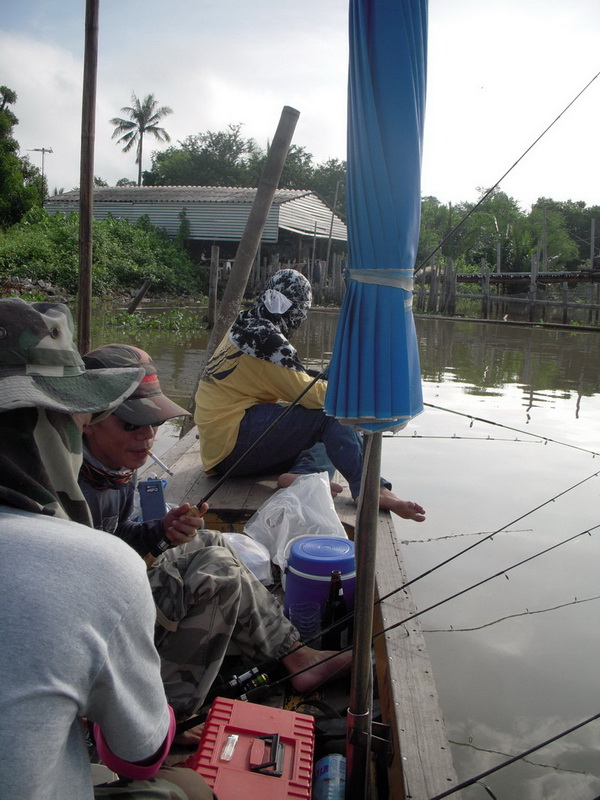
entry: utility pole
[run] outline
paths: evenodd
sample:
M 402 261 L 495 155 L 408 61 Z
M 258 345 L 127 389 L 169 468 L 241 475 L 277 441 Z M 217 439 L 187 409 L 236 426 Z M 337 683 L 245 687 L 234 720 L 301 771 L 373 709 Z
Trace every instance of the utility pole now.
M 44 180 L 45 172 L 44 168 L 45 160 L 45 154 L 47 153 L 52 154 L 53 152 L 52 148 L 47 148 L 43 147 L 41 148 L 35 148 L 29 149 L 29 152 L 33 152 L 33 151 L 42 153 L 41 170 L 41 175 L 42 179 L 41 184 L 41 201 L 43 206 L 45 198 L 44 187 Z

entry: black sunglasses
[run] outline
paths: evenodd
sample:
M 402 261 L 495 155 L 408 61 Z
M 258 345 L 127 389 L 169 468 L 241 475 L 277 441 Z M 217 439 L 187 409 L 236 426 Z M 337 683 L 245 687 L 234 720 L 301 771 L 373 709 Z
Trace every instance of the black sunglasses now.
M 127 432 L 133 432 L 139 429 L 148 426 L 146 425 L 137 425 L 130 423 L 122 421 L 123 429 Z M 164 419 L 162 422 L 154 423 L 150 427 L 156 428 L 160 427 L 164 423 Z

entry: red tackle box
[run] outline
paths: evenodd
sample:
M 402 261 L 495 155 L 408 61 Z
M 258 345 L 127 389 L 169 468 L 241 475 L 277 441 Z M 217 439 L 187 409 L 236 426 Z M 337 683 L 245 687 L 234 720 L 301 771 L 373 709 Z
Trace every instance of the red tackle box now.
M 216 697 L 206 720 L 197 752 L 186 761 L 185 765 L 201 774 L 221 800 L 257 800 L 310 799 L 311 789 L 314 742 L 314 720 L 311 716 L 290 711 L 221 697 Z

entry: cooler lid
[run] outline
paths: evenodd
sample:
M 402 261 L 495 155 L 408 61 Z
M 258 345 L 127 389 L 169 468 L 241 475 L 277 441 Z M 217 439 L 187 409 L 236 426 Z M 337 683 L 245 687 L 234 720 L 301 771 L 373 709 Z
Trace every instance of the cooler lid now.
M 354 542 L 344 538 L 327 536 L 313 536 L 300 538 L 292 544 L 288 560 L 288 565 L 298 571 L 314 575 L 330 575 L 332 570 L 339 569 L 342 575 L 354 571 Z

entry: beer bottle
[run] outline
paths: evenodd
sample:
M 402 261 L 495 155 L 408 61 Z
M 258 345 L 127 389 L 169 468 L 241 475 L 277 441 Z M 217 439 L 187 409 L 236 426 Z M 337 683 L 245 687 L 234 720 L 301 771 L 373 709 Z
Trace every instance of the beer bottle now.
M 321 650 L 339 650 L 347 645 L 347 638 L 348 622 L 339 623 L 347 614 L 347 609 L 344 597 L 340 570 L 332 570 L 328 597 L 324 607 L 322 619 L 322 627 Z

